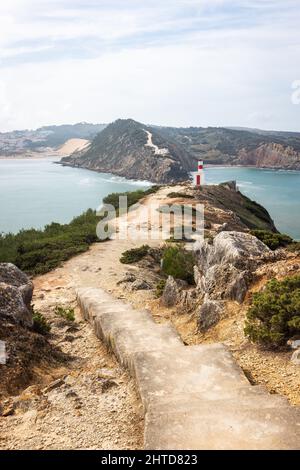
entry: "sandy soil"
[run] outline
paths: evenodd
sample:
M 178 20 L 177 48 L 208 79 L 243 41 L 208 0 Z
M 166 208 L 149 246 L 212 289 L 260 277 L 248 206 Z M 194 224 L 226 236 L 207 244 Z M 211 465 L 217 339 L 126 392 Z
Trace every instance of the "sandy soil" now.
M 62 156 L 66 156 L 76 151 L 78 151 L 82 150 L 87 147 L 90 143 L 90 141 L 85 139 L 80 139 L 72 138 L 74 139 L 70 139 L 61 146 L 57 151 L 58 154 Z

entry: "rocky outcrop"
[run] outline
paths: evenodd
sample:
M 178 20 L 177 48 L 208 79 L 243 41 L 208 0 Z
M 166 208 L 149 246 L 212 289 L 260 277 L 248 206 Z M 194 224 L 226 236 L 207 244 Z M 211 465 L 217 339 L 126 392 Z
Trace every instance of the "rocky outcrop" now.
M 254 149 L 243 149 L 239 151 L 237 163 L 244 165 L 251 165 L 261 168 L 273 168 L 299 170 L 300 168 L 300 152 L 289 146 L 285 146 L 278 143 L 264 143 Z
M 161 303 L 163 306 L 170 307 L 175 306 L 181 299 L 181 297 L 182 289 L 187 286 L 187 283 L 181 280 L 174 279 L 172 276 L 169 276 L 166 282 L 166 283 L 161 299 Z
M 13 321 L 24 325 L 25 326 L 32 326 L 32 315 L 30 307 L 33 291 L 33 284 L 26 275 L 11 263 L 0 263 L 0 318 L 8 318 Z
M 224 305 L 224 300 L 233 300 L 241 303 L 244 299 L 253 277 L 254 270 L 261 264 L 269 260 L 273 260 L 276 256 L 268 247 L 255 237 L 248 233 L 238 232 L 222 232 L 216 236 L 212 245 L 205 242 L 201 243 L 197 248 L 197 265 L 195 268 L 195 279 L 199 296 L 202 296 L 204 300 L 198 315 L 198 324 L 200 331 L 204 331 L 217 322 L 225 312 Z

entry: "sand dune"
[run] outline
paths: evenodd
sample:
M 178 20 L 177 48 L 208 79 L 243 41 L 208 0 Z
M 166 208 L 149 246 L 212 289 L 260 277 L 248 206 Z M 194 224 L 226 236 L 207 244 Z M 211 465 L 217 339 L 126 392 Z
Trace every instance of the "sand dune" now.
M 74 139 L 70 139 L 63 144 L 58 150 L 58 154 L 63 156 L 68 155 L 76 151 L 81 150 L 88 146 L 91 142 L 89 140 L 77 138 L 72 138 Z

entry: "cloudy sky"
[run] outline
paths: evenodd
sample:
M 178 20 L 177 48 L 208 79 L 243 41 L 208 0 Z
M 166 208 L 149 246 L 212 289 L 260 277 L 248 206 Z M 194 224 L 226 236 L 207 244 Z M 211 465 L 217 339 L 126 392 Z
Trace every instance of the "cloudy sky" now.
M 182 126 L 192 125 L 201 126 L 241 126 L 300 131 L 300 106 L 292 103 L 292 84 L 300 78 L 300 0 L 33 0 L 9 0 L 0 4 L 0 130 L 32 128 L 48 124 L 74 123 L 79 121 L 108 122 L 120 117 L 129 117 L 148 123 Z

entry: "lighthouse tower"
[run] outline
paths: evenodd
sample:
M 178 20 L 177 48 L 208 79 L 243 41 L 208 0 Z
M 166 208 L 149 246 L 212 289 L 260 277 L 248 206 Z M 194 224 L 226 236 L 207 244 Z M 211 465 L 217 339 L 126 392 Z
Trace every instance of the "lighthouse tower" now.
M 197 172 L 194 175 L 194 185 L 197 187 L 203 186 L 204 184 L 204 174 L 203 165 L 203 161 L 198 161 L 198 168 Z

